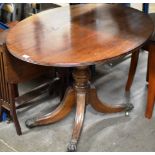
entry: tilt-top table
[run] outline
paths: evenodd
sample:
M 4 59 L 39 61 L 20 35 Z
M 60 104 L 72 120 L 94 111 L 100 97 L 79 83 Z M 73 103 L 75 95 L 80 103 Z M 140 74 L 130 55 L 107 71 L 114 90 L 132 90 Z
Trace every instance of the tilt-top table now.
M 73 67 L 73 73 L 74 83 L 72 87 L 68 88 L 64 97 L 64 98 L 57 108 L 52 112 L 40 118 L 30 119 L 26 121 L 26 124 L 29 128 L 41 125 L 45 125 L 59 121 L 69 114 L 75 104 L 76 106 L 76 112 L 75 121 L 71 141 L 68 147 L 68 151 L 75 151 L 79 137 L 81 132 L 84 119 L 86 105 L 89 104 L 96 110 L 103 113 L 111 113 L 115 112 L 128 111 L 134 107 L 130 104 L 126 104 L 113 106 L 102 102 L 98 99 L 95 87 L 92 86 L 90 80 L 90 73 L 89 66 L 94 64 L 125 55 L 132 51 L 133 52 L 145 43 L 151 35 L 153 31 L 153 24 L 149 16 L 144 14 L 137 10 L 130 8 L 124 8 L 120 6 L 111 4 L 81 4 L 76 6 L 66 6 L 46 11 L 30 17 L 20 22 L 13 28 L 9 32 L 7 39 L 7 47 L 11 54 L 24 61 L 40 65 L 60 67 Z

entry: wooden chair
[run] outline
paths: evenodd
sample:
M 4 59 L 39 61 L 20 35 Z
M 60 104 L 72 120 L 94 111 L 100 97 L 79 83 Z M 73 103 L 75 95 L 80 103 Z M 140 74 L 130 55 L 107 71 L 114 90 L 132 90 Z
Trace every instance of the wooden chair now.
M 52 83 L 57 80 L 59 79 L 54 77 L 53 76 L 54 81 L 50 80 L 49 82 L 43 84 L 37 88 L 36 88 L 32 90 L 28 93 L 21 96 L 19 96 L 18 91 L 18 84 L 35 78 L 41 75 L 44 75 L 49 73 L 53 68 L 54 71 L 54 68 L 41 66 L 28 63 L 15 58 L 9 53 L 5 44 L 6 36 L 8 32 L 6 31 L 2 31 L 4 32 L 0 32 L 0 117 L 2 117 L 2 110 L 5 109 L 9 111 L 10 115 L 13 120 L 16 130 L 17 134 L 20 135 L 22 134 L 20 125 L 18 119 L 17 115 L 16 110 L 24 105 L 26 105 L 26 102 L 41 94 L 46 90 L 47 90 Z M 14 26 L 17 22 L 13 22 L 9 24 L 10 27 Z
M 148 51 L 148 59 L 147 72 L 146 81 L 149 83 L 148 88 L 147 104 L 145 113 L 145 117 L 150 119 L 152 116 L 154 104 L 155 94 L 155 31 L 154 31 L 152 36 L 145 46 L 142 48 Z M 127 81 L 125 90 L 128 91 L 130 90 L 131 86 L 132 85 L 136 70 L 138 61 L 139 53 L 139 51 L 133 53 L 131 57 L 131 62 L 129 72 L 128 79 Z M 151 13 L 149 14 L 155 24 L 155 13 Z

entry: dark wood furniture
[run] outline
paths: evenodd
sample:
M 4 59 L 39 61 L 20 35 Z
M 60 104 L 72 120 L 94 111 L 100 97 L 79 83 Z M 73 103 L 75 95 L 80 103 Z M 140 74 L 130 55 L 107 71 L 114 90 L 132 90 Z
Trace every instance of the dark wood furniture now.
M 99 112 L 108 113 L 127 111 L 131 110 L 134 107 L 130 104 L 118 105 L 113 106 L 102 102 L 98 99 L 95 87 L 91 83 L 89 66 L 101 62 L 120 57 L 133 51 L 140 47 L 151 35 L 153 31 L 153 24 L 149 16 L 142 13 L 141 12 L 131 8 L 124 8 L 121 6 L 107 4 L 82 4 L 80 5 L 62 7 L 40 13 L 18 23 L 9 33 L 7 39 L 7 46 L 11 54 L 22 60 L 30 63 L 39 64 L 47 66 L 72 67 L 73 69 L 72 75 L 73 75 L 74 82 L 73 86 L 68 88 L 63 100 L 54 111 L 40 118 L 34 118 L 26 121 L 26 124 L 29 128 L 41 125 L 45 125 L 59 121 L 69 114 L 75 104 L 76 106 L 76 112 L 75 121 L 71 141 L 68 147 L 68 151 L 75 151 L 82 128 L 85 114 L 85 109 L 87 104 L 91 104 L 92 107 Z
M 155 68 L 154 70 L 155 62 L 154 60 L 155 56 L 155 31 L 154 31 L 152 36 L 145 46 L 142 48 L 149 52 L 148 55 L 148 59 L 147 72 L 146 81 L 149 83 L 148 87 L 147 104 L 145 113 L 145 117 L 150 119 L 152 116 L 154 106 L 155 92 Z M 128 78 L 126 85 L 126 91 L 129 91 L 132 85 L 136 70 L 138 62 L 139 55 L 139 51 L 136 51 L 138 52 L 134 54 L 134 53 L 132 54 L 130 68 Z M 155 13 L 151 13 L 149 14 L 151 18 L 155 25 Z
M 2 113 L 3 109 L 5 109 L 9 111 L 15 125 L 18 136 L 22 134 L 21 129 L 16 112 L 16 108 L 17 109 L 26 105 L 26 102 L 40 95 L 48 89 L 51 83 L 58 79 L 58 78 L 52 81 L 47 82 L 36 88 L 30 91 L 30 92 L 19 97 L 18 88 L 18 83 L 19 83 L 33 79 L 41 75 L 47 74 L 48 73 L 52 71 L 52 67 L 39 66 L 22 61 L 12 56 L 8 51 L 5 44 L 6 40 L 6 36 L 8 32 L 9 31 L 2 31 L 1 29 L 0 36 L 0 118 L 2 117 Z M 9 27 L 12 27 L 17 24 L 17 22 L 13 22 L 9 24 Z

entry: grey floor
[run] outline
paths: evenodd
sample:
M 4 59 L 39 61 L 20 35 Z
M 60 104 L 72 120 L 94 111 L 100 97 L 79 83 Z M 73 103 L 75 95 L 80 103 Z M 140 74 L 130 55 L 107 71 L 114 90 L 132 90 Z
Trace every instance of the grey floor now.
M 78 147 L 78 151 L 88 151 L 92 152 L 97 151 L 120 152 L 124 151 L 126 152 L 131 151 L 142 152 L 151 151 L 155 151 L 155 114 L 151 120 L 146 119 L 144 116 L 147 94 L 147 85 L 145 81 L 146 70 L 147 56 L 147 52 L 142 52 L 140 56 L 140 60 L 138 66 L 137 71 L 133 85 L 130 93 L 125 93 L 124 89 L 128 73 L 129 64 L 130 60 L 129 59 L 114 67 L 110 67 L 106 65 L 101 64 L 97 66 L 97 72 L 96 77 L 94 83 L 97 88 L 99 98 L 104 101 L 112 104 L 125 103 L 133 103 L 135 107 L 133 111 L 131 112 L 129 117 L 126 117 L 124 113 L 110 114 L 104 114 L 98 113 L 92 109 L 89 105 L 87 107 L 85 121 L 83 131 L 79 143 Z M 34 100 L 34 105 L 30 107 L 25 108 L 18 111 L 18 116 L 22 127 L 23 135 L 17 137 L 13 123 L 8 124 L 5 122 L 0 123 L 0 151 L 37 151 L 41 152 L 46 151 L 50 152 L 51 151 L 66 151 L 66 148 L 71 136 L 75 112 L 75 108 L 70 115 L 63 120 L 54 124 L 46 126 L 38 127 L 31 129 L 26 128 L 24 123 L 26 119 L 46 113 L 54 109 L 58 102 L 58 98 L 50 97 L 44 94 L 40 99 Z M 34 82 L 31 82 L 20 85 L 20 92 L 22 93 L 38 83 Z

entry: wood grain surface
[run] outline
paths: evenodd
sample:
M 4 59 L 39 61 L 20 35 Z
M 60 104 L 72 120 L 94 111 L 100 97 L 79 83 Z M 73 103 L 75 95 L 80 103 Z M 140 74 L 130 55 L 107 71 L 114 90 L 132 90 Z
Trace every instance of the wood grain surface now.
M 48 66 L 52 66 L 71 67 L 89 65 L 109 59 L 113 58 L 118 57 L 129 52 L 142 45 L 145 41 L 149 39 L 154 29 L 152 21 L 149 16 L 137 10 L 130 8 L 124 8 L 124 7 L 112 4 L 82 4 L 75 6 L 66 6 L 46 11 L 30 17 L 20 22 L 13 28 L 9 32 L 7 39 L 7 46 L 12 55 L 18 58 L 31 63 L 43 65 Z

